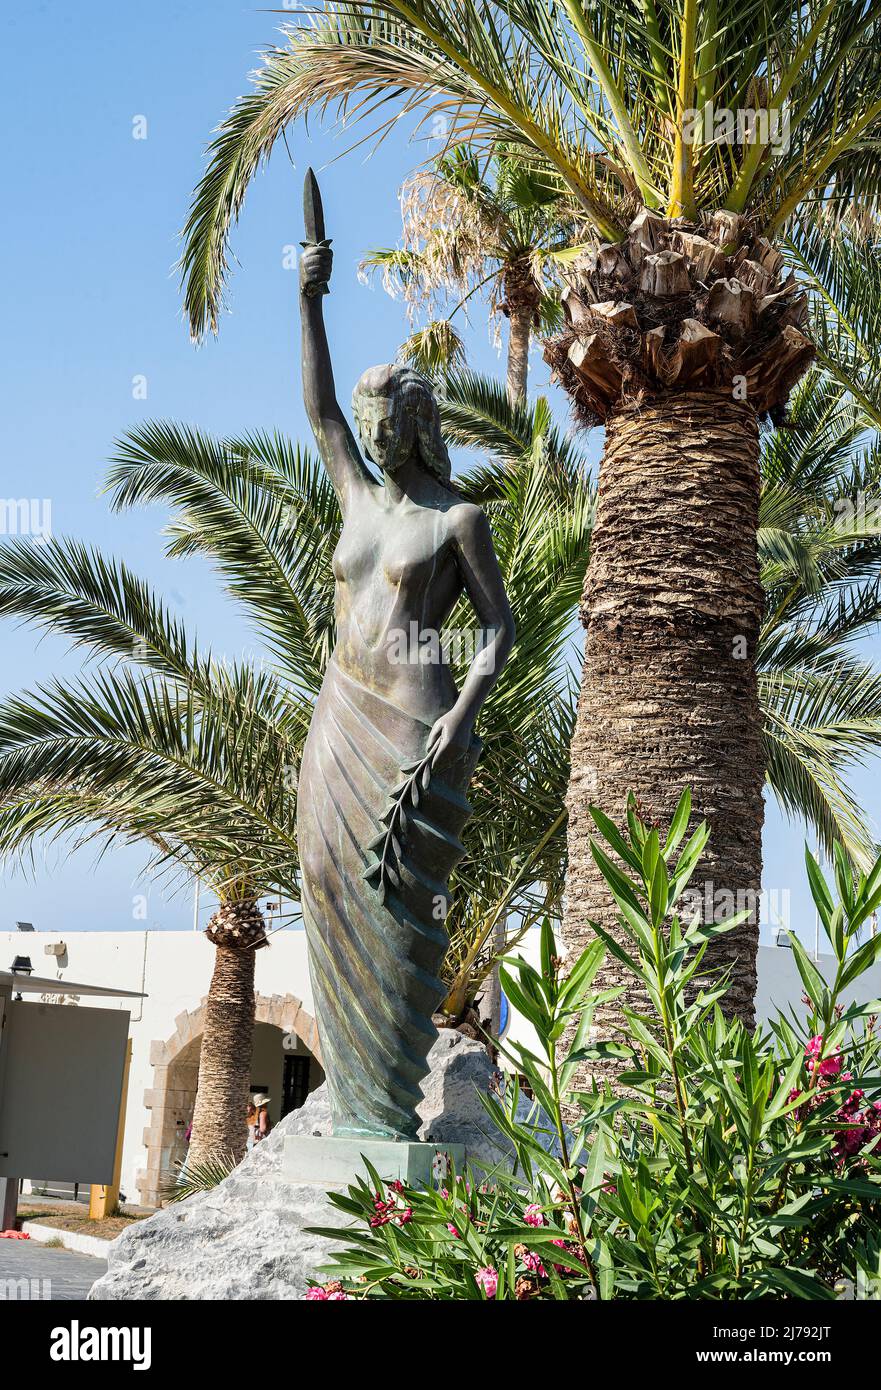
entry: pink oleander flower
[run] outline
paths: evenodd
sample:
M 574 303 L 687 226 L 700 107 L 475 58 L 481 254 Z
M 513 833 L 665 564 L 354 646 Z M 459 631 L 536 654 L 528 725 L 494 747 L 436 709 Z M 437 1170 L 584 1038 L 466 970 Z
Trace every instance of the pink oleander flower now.
M 348 1294 L 337 1284 L 331 1284 L 326 1287 L 318 1285 L 310 1287 L 306 1295 L 306 1301 L 348 1301 Z
M 375 1229 L 389 1223 L 392 1218 L 394 1203 L 392 1202 L 384 1203 L 377 1200 L 374 1204 L 376 1214 L 370 1218 L 369 1223 L 370 1227 Z
M 821 1076 L 826 1077 L 837 1076 L 840 1071 L 842 1065 L 840 1055 L 836 1052 L 822 1059 L 818 1065 L 818 1071 Z
M 398 1224 L 402 1226 L 409 1223 L 413 1217 L 413 1213 L 412 1208 L 407 1207 L 400 1211 L 397 1216 Z
M 568 1249 L 567 1242 L 561 1238 L 553 1238 L 551 1244 L 565 1251 Z M 554 1263 L 554 1269 L 557 1274 L 562 1274 L 570 1272 L 570 1266 Z
M 446 1227 L 448 1231 L 453 1237 L 457 1239 L 461 1238 L 460 1233 L 456 1227 L 456 1226 L 451 1223 L 447 1223 Z
M 541 1227 L 546 1225 L 547 1221 L 538 1204 L 532 1203 L 525 1208 L 524 1215 L 524 1220 L 527 1225 L 534 1227 Z
M 491 1266 L 486 1266 L 478 1269 L 475 1275 L 476 1282 L 483 1290 L 487 1299 L 493 1299 L 496 1295 L 498 1284 L 498 1274 L 496 1269 Z
M 807 1071 L 811 1074 L 815 1072 L 821 1078 L 829 1078 L 837 1076 L 841 1070 L 842 1064 L 840 1053 L 840 1049 L 836 1048 L 832 1053 L 820 1060 L 820 1055 L 823 1045 L 823 1035 L 816 1035 L 810 1039 L 805 1048 L 805 1059 Z
M 547 1279 L 548 1275 L 542 1262 L 537 1253 L 528 1250 L 523 1256 L 523 1263 L 528 1270 L 543 1279 Z

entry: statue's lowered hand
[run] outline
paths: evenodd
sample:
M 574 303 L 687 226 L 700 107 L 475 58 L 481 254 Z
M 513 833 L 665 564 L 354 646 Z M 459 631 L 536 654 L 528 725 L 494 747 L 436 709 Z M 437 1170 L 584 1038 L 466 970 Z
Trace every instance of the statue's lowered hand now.
M 333 254 L 332 249 L 328 246 L 318 244 L 316 245 L 307 245 L 300 259 L 300 289 L 308 298 L 325 290 L 332 272 Z
M 458 754 L 469 745 L 472 736 L 470 720 L 464 718 L 455 707 L 436 721 L 429 734 L 426 747 L 426 753 L 431 756 L 431 764 L 433 768 L 443 765 L 447 758 Z

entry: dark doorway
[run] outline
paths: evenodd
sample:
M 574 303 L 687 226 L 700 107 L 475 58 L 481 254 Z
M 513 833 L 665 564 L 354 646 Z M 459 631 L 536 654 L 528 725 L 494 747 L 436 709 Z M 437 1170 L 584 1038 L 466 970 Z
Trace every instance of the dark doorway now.
M 310 1057 L 288 1054 L 284 1059 L 281 1117 L 301 1107 L 309 1093 Z

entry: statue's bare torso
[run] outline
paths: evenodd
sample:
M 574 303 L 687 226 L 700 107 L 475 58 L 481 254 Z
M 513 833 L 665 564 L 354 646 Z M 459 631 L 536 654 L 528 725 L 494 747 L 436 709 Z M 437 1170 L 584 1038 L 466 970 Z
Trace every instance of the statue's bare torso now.
M 337 661 L 346 673 L 364 682 L 430 726 L 453 707 L 459 695 L 446 660 L 437 661 L 438 637 L 466 586 L 460 564 L 460 537 L 473 509 L 439 486 L 437 504 L 389 508 L 382 486 L 366 489 L 358 524 L 345 523 L 333 560 L 336 589 Z

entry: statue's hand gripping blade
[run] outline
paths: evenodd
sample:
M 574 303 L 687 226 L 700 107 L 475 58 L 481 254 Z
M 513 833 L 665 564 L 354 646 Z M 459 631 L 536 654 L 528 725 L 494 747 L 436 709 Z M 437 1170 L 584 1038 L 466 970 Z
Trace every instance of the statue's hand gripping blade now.
M 319 186 L 315 175 L 311 167 L 307 169 L 304 181 L 303 202 L 304 224 L 306 240 L 301 243 L 302 247 L 318 246 L 329 247 L 332 241 L 326 237 L 323 207 Z M 307 287 L 305 293 L 310 296 L 329 293 L 328 282 L 318 282 Z

